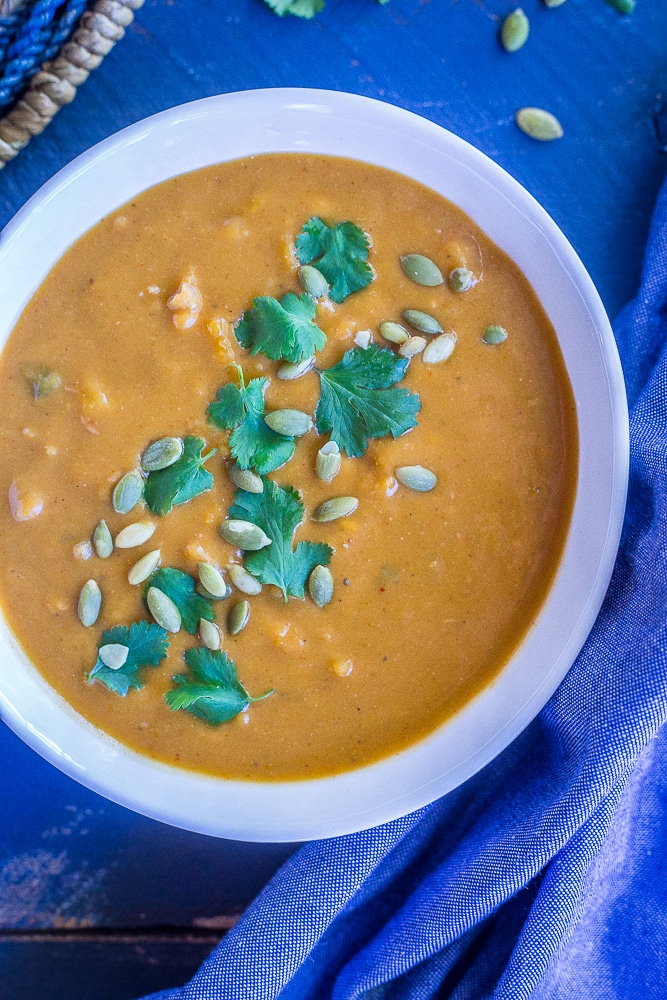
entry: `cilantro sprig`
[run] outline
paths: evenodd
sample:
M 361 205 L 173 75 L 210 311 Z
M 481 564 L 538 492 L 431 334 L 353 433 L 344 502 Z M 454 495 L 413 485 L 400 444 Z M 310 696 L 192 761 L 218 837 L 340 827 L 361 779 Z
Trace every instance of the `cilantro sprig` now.
M 212 651 L 206 648 L 191 648 L 185 654 L 184 659 L 190 671 L 188 675 L 178 675 L 173 678 L 176 687 L 165 694 L 165 699 L 171 710 L 184 709 L 214 726 L 229 721 L 248 708 L 250 703 L 262 700 L 272 694 L 272 690 L 257 697 L 250 696 L 239 680 L 234 662 L 221 650 Z
M 174 603 L 180 612 L 182 626 L 191 634 L 197 634 L 200 619 L 214 621 L 215 615 L 211 602 L 196 592 L 194 579 L 188 574 L 174 568 L 164 567 L 154 572 L 146 582 L 146 592 L 151 587 L 156 587 L 169 597 Z
M 142 678 L 142 667 L 156 667 L 167 654 L 169 644 L 167 632 L 156 624 L 145 621 L 132 622 L 129 627 L 122 625 L 116 626 L 104 632 L 99 646 L 110 644 L 119 644 L 128 647 L 128 654 L 125 663 L 118 669 L 111 669 L 103 663 L 99 656 L 93 668 L 85 676 L 87 683 L 99 681 L 111 691 L 125 698 L 130 689 L 140 690 L 144 685 Z
M 238 374 L 239 386 L 231 382 L 219 389 L 215 401 L 206 409 L 209 420 L 219 428 L 232 431 L 229 440 L 229 446 L 233 457 L 242 469 L 253 467 L 261 474 L 266 474 L 282 466 L 293 456 L 295 449 L 294 440 L 276 433 L 264 421 L 264 395 L 269 382 L 267 378 L 251 379 L 246 388 L 241 366 L 235 365 Z
M 201 455 L 206 444 L 202 438 L 187 436 L 183 440 L 184 448 L 181 457 L 174 463 L 166 468 L 149 473 L 144 488 L 144 498 L 150 510 L 160 516 L 166 515 L 175 506 L 185 503 L 204 492 L 210 491 L 214 482 L 213 475 L 204 468 L 205 463 L 216 453 L 217 449 L 213 449 L 205 455 Z
M 254 355 L 261 352 L 274 361 L 285 359 L 290 362 L 297 363 L 321 350 L 326 343 L 326 334 L 313 322 L 318 305 L 309 294 L 298 295 L 290 291 L 279 301 L 271 296 L 259 296 L 253 299 L 253 306 L 245 312 L 235 328 L 235 336 L 239 343 Z
M 260 527 L 271 540 L 272 544 L 257 551 L 245 553 L 245 564 L 248 570 L 264 584 L 271 584 L 280 588 L 286 601 L 290 596 L 303 599 L 307 580 L 315 565 L 328 565 L 334 551 L 327 544 L 302 541 L 292 548 L 294 532 L 304 519 L 305 510 L 298 491 L 290 486 L 281 487 L 265 478 L 263 494 L 251 494 L 240 490 L 235 492 L 235 501 L 228 513 L 229 518 L 250 521 Z
M 315 216 L 307 221 L 295 241 L 297 258 L 302 265 L 314 264 L 330 284 L 329 299 L 340 304 L 350 295 L 369 285 L 374 279 L 373 269 L 368 262 L 370 239 L 362 229 L 348 220 L 329 227 L 321 218 Z
M 321 434 L 330 432 L 333 440 L 351 457 L 357 457 L 365 452 L 370 438 L 377 438 L 391 434 L 395 438 L 417 424 L 415 417 L 421 406 L 419 396 L 404 389 L 391 388 L 404 377 L 409 363 L 408 359 L 398 357 L 390 350 L 372 344 L 366 349 L 355 347 L 346 352 L 340 362 L 331 368 L 320 371 L 321 393 L 315 415 L 316 429 Z

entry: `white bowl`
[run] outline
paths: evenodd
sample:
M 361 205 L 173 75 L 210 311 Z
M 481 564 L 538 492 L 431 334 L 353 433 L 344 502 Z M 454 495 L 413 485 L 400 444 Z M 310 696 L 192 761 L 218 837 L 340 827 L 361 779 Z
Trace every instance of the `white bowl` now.
M 0 711 L 5 722 L 26 742 L 63 771 L 104 796 L 155 819 L 205 834 L 255 841 L 294 841 L 344 834 L 382 823 L 429 803 L 470 777 L 508 745 L 541 709 L 569 669 L 595 620 L 609 581 L 621 531 L 628 477 L 628 415 L 620 364 L 608 320 L 595 289 L 578 257 L 550 217 L 516 181 L 480 152 L 437 125 L 398 108 L 359 96 L 325 91 L 278 89 L 223 95 L 171 109 L 128 128 L 94 147 L 61 171 L 30 200 L 0 236 L 0 347 L 4 343 L 24 307 L 59 257 L 84 231 L 141 191 L 172 176 L 221 161 L 267 152 L 290 151 L 343 155 L 387 167 L 418 180 L 456 203 L 515 261 L 531 283 L 556 330 L 576 399 L 580 440 L 579 479 L 572 522 L 561 564 L 545 605 L 514 656 L 497 678 L 443 726 L 409 749 L 356 771 L 318 780 L 266 783 L 224 780 L 185 771 L 140 756 L 94 728 L 57 695 L 31 665 L 0 618 Z

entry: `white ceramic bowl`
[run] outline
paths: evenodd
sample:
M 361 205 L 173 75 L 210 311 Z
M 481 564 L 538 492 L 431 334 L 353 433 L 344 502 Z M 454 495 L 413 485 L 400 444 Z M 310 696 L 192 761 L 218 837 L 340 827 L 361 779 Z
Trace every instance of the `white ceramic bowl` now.
M 0 620 L 0 711 L 7 724 L 33 748 L 72 777 L 110 799 L 153 818 L 194 831 L 243 840 L 290 841 L 334 836 L 376 825 L 423 806 L 457 786 L 503 750 L 542 708 L 568 670 L 591 628 L 607 588 L 619 540 L 626 495 L 628 467 L 628 417 L 620 365 L 608 320 L 592 283 L 577 256 L 553 221 L 522 187 L 483 154 L 440 127 L 401 109 L 362 97 L 325 91 L 284 89 L 237 93 L 198 101 L 151 117 L 104 141 L 63 169 L 29 201 L 0 237 L 0 347 L 26 304 L 61 254 L 92 225 L 144 189 L 177 174 L 222 161 L 265 152 L 304 151 L 342 155 L 378 164 L 413 177 L 459 205 L 516 262 L 533 286 L 557 332 L 577 402 L 580 440 L 579 481 L 572 523 L 560 568 L 544 607 L 515 655 L 495 680 L 442 727 L 410 749 L 353 772 L 319 780 L 272 783 L 228 781 L 191 773 L 143 758 L 92 727 L 55 694 L 27 660 L 4 622 Z

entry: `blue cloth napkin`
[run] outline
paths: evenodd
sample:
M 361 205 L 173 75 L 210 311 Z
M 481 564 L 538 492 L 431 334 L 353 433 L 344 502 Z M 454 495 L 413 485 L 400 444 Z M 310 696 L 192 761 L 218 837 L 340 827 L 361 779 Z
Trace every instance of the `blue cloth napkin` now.
M 616 332 L 627 381 L 631 414 L 631 474 L 628 510 L 620 552 L 605 603 L 587 643 L 562 685 L 532 725 L 499 757 L 467 783 L 438 802 L 398 821 L 355 835 L 304 845 L 285 865 L 186 987 L 153 995 L 155 1000 L 412 1000 L 438 997 L 450 1000 L 663 1000 L 667 995 L 667 730 L 661 727 L 667 714 L 667 227 L 667 183 L 656 207 L 639 296 L 619 316 Z

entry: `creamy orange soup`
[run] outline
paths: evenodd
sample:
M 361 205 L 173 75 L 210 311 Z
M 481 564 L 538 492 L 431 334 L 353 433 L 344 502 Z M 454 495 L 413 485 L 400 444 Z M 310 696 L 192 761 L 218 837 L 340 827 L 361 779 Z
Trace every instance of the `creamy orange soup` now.
M 67 251 L 29 303 L 0 357 L 0 602 L 8 622 L 31 661 L 59 694 L 95 726 L 145 755 L 195 770 L 241 779 L 307 778 L 345 771 L 395 753 L 432 731 L 497 675 L 535 619 L 551 584 L 567 534 L 576 482 L 577 436 L 573 397 L 554 332 L 522 273 L 460 210 L 420 184 L 380 168 L 331 157 L 283 154 L 250 158 L 174 178 L 142 194 L 101 222 Z M 295 440 L 295 456 L 267 479 L 299 490 L 306 513 L 294 539 L 330 545 L 333 598 L 322 608 L 309 597 L 286 600 L 275 585 L 211 602 L 223 648 L 251 697 L 274 692 L 218 725 L 165 703 L 177 675 L 189 675 L 182 655 L 202 642 L 184 629 L 167 635 L 170 650 L 157 666 L 141 666 L 137 675 L 142 686 L 122 697 L 90 674 L 106 629 L 151 620 L 143 584 L 130 585 L 127 574 L 144 554 L 159 549 L 161 566 L 177 568 L 199 584 L 198 563 L 212 564 L 229 580 L 229 565 L 243 565 L 244 553 L 218 533 L 234 501 L 229 435 L 206 416 L 219 388 L 239 379 L 267 378 L 266 411 L 293 408 L 314 416 L 321 389 L 316 369 L 292 381 L 277 378 L 280 363 L 241 347 L 233 330 L 256 296 L 302 295 L 294 240 L 312 216 L 333 226 L 348 219 L 370 236 L 373 281 L 338 304 L 319 297 L 314 321 L 327 337 L 316 367 L 330 370 L 348 350 L 364 351 L 369 340 L 400 358 L 401 345 L 384 339 L 378 325 L 389 320 L 430 344 L 439 334 L 422 333 L 403 319 L 404 310 L 420 310 L 457 335 L 452 356 L 435 364 L 415 353 L 395 387 L 419 396 L 417 427 L 370 441 L 361 457 L 342 456 L 340 472 L 328 483 L 315 475 L 317 453 L 330 437 L 314 428 Z M 113 510 L 113 488 L 156 440 L 191 435 L 205 440 L 213 487 L 159 517 L 142 503 L 124 515 Z M 114 539 L 126 525 L 147 521 L 156 526 L 149 540 L 100 559 L 92 535 L 102 518 Z M 414 282 L 400 263 L 406 254 L 420 254 L 436 264 L 446 280 L 432 287 Z M 84 627 L 77 614 L 80 591 L 88 579 L 100 586 L 102 608 L 94 624 Z M 310 516 L 324 500 L 338 496 L 358 498 L 356 511 L 321 523 Z M 397 469 L 419 465 L 434 475 L 436 486 L 422 493 L 397 482 Z M 241 632 L 229 634 L 230 608 L 247 599 L 250 618 Z M 471 288 L 453 292 L 448 277 L 455 267 L 472 272 Z M 489 325 L 507 331 L 504 342 L 487 344 L 482 336 Z

